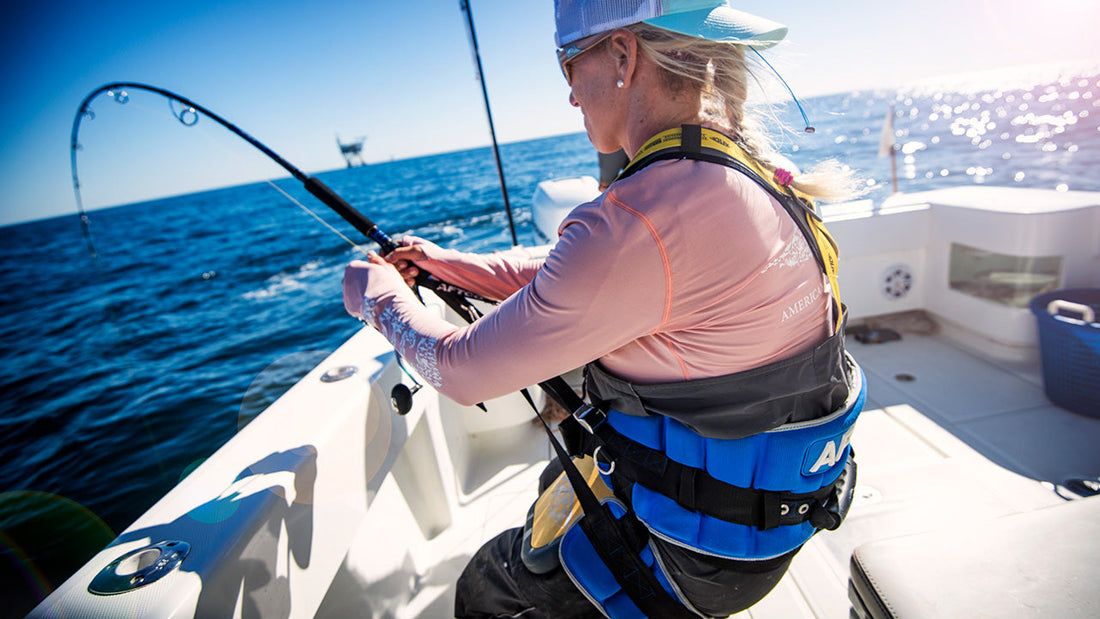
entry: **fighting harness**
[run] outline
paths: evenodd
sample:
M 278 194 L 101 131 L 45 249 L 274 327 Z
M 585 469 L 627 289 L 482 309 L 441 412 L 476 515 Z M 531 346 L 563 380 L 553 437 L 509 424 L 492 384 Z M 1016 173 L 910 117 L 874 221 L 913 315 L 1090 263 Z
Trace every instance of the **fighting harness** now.
M 534 573 L 545 573 L 560 563 L 580 590 L 609 617 L 694 617 L 699 615 L 666 575 L 650 542 L 652 536 L 699 553 L 729 559 L 750 561 L 777 558 L 798 548 L 820 529 L 837 529 L 846 514 L 854 491 L 856 473 L 849 442 L 867 393 L 861 370 L 843 349 L 844 309 L 839 300 L 836 245 L 813 210 L 811 199 L 789 186 L 790 176 L 781 170 L 770 176 L 728 137 L 709 129 L 688 125 L 659 134 L 646 143 L 618 178 L 623 179 L 653 162 L 670 159 L 692 159 L 727 165 L 751 178 L 782 204 L 797 224 L 833 289 L 835 333 L 810 351 L 771 364 L 725 376 L 656 385 L 635 385 L 607 373 L 595 362 L 585 368 L 585 389 L 594 405 L 587 405 L 567 387 L 553 390 L 558 400 L 575 413 L 559 425 L 570 454 L 579 457 L 575 463 L 551 436 L 564 472 L 532 507 L 525 533 L 523 561 Z M 536 511 L 556 522 L 555 539 L 531 529 Z M 574 495 L 584 514 L 563 509 Z

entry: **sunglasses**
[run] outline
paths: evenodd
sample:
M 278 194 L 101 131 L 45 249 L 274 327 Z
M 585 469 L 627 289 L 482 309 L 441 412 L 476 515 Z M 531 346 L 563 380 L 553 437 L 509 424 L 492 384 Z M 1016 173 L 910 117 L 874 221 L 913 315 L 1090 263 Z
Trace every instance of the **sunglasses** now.
M 592 50 L 605 40 L 611 36 L 612 32 L 606 32 L 583 38 L 568 45 L 557 49 L 557 55 L 562 72 L 568 84 L 571 85 L 572 81 L 570 68 L 570 64 L 583 54 L 588 51 Z

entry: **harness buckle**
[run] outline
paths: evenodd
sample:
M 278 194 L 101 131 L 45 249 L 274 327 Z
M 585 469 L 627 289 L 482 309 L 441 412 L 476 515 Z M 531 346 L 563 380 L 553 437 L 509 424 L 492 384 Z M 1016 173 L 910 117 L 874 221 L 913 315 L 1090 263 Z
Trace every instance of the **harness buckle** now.
M 589 415 L 600 410 L 590 405 L 586 405 L 573 414 L 573 417 L 581 427 L 591 435 L 595 434 L 593 427 L 589 423 L 586 418 Z M 596 427 L 605 420 L 601 418 L 596 421 Z
M 574 417 L 576 421 L 588 434 L 592 435 L 594 434 L 593 430 L 589 424 L 580 416 Z
M 572 456 L 588 453 L 596 437 L 595 430 L 607 419 L 598 408 L 586 404 L 580 407 L 571 415 L 562 420 L 558 426 L 560 432 L 567 451 Z M 592 416 L 591 422 L 587 417 Z

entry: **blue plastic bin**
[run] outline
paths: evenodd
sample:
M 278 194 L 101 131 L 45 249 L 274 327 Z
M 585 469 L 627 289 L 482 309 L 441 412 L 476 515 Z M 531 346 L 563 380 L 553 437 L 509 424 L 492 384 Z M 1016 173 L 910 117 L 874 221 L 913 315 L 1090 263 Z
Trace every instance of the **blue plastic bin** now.
M 1030 302 L 1030 309 L 1037 318 L 1042 371 L 1046 395 L 1056 405 L 1079 414 L 1100 418 L 1100 323 L 1095 322 L 1100 313 L 1100 288 L 1080 288 L 1055 291 L 1037 296 Z

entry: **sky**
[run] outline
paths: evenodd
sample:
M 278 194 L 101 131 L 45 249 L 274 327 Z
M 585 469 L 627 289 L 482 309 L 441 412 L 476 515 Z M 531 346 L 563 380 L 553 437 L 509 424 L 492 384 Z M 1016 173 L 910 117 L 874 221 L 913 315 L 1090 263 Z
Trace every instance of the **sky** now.
M 179 93 L 223 116 L 310 175 L 345 166 L 335 142 L 365 136 L 364 160 L 376 162 L 485 146 L 491 139 L 460 0 L 196 0 L 170 3 L 141 0 L 64 1 L 26 2 L 7 7 L 0 23 L 0 187 L 0 225 L 76 213 L 70 165 L 70 136 L 77 108 L 85 96 L 103 84 L 121 81 L 145 83 Z M 772 62 L 800 98 L 859 89 L 884 88 L 949 75 L 1028 65 L 1100 60 L 1100 39 L 1093 31 L 1100 22 L 1100 0 L 928 0 L 896 2 L 877 0 L 734 0 L 735 7 L 784 23 L 790 30 L 786 43 L 768 53 Z M 124 107 L 101 95 L 91 105 L 95 118 L 81 122 L 77 155 L 84 207 L 89 209 L 286 176 L 282 169 L 208 120 L 189 128 L 172 118 L 166 99 L 134 92 Z M 568 104 L 568 90 L 554 56 L 553 0 L 470 0 L 498 139 L 502 143 L 583 131 L 582 115 Z

